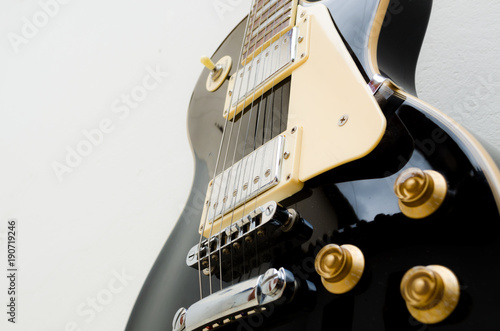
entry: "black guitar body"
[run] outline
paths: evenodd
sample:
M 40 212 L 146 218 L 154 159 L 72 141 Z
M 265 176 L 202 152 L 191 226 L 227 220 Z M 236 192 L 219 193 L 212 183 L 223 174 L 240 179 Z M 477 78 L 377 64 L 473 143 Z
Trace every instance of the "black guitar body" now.
M 500 255 L 499 229 L 500 217 L 487 167 L 488 163 L 466 134 L 451 122 L 415 99 L 402 97 L 399 101 L 382 107 L 387 120 L 387 131 L 378 147 L 366 157 L 334 169 L 307 182 L 303 191 L 280 203 L 298 211 L 314 228 L 312 237 L 300 247 L 251 268 L 240 280 L 260 275 L 270 267 L 283 267 L 293 272 L 304 284 L 307 279 L 317 289 L 290 305 L 255 314 L 220 329 L 229 330 L 325 330 L 348 331 L 384 330 L 388 331 L 423 330 L 498 330 L 497 313 L 500 309 L 500 269 L 497 259 Z M 205 89 L 206 71 L 200 78 L 193 93 L 188 115 L 188 124 L 196 168 L 193 187 L 185 209 L 150 272 L 135 305 L 126 330 L 157 331 L 171 330 L 174 315 L 180 307 L 188 307 L 199 300 L 198 271 L 186 265 L 186 253 L 200 240 L 198 229 L 208 183 L 213 176 L 224 120 L 221 115 L 227 82 L 216 92 L 210 93 Z M 417 58 L 426 27 L 432 1 L 391 1 L 380 36 L 378 52 L 380 70 L 409 92 L 414 94 L 414 73 Z M 400 282 L 405 272 L 415 266 L 444 265 L 454 272 L 460 282 L 460 301 L 454 312 L 443 322 L 431 325 L 422 324 L 411 316 L 400 293 Z M 432 215 L 423 219 L 409 219 L 401 213 L 393 188 L 395 179 L 402 170 L 410 167 L 437 170 L 447 179 L 449 192 L 443 205 Z M 357 245 L 365 254 L 366 268 L 360 283 L 350 292 L 338 296 L 326 291 L 314 267 L 315 256 L 322 247 L 329 243 Z M 377 1 L 325 1 L 338 29 L 352 51 L 364 75 L 370 76 L 363 48 L 377 5 Z M 227 38 L 214 55 L 214 60 L 228 54 L 237 59 L 245 26 L 245 20 Z M 286 104 L 274 105 L 272 124 L 277 131 L 286 129 Z M 286 80 L 273 93 L 289 94 Z M 208 277 L 202 275 L 204 296 L 209 295 Z M 213 276 L 214 291 L 220 290 L 218 277 Z M 265 122 L 258 132 L 265 132 Z M 262 134 L 262 143 L 269 138 Z M 309 1 L 304 6 L 317 4 Z

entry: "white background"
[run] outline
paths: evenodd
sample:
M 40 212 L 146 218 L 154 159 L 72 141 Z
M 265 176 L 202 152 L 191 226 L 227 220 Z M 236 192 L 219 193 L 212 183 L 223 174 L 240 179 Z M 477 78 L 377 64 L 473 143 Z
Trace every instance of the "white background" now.
M 210 55 L 249 9 L 249 0 L 135 1 L 72 0 L 60 7 L 38 31 L 15 49 L 9 39 L 13 32 L 22 36 L 23 18 L 33 22 L 33 16 L 41 12 L 41 1 L 1 2 L 0 7 L 0 270 L 5 270 L 5 236 L 7 219 L 18 219 L 19 251 L 18 259 L 19 271 L 18 324 L 6 323 L 5 305 L 7 298 L 4 271 L 0 271 L 0 307 L 0 330 L 69 330 L 76 326 L 81 330 L 122 330 L 145 278 L 183 207 L 192 182 L 193 163 L 186 131 L 186 112 L 193 87 L 202 69 L 198 59 L 203 54 Z M 439 108 L 498 148 L 500 72 L 499 30 L 500 3 L 492 1 L 438 0 L 435 5 L 417 72 L 417 89 L 420 97 Z M 80 163 L 59 179 L 53 169 L 53 163 L 66 164 L 67 148 L 74 149 L 86 139 L 82 131 L 95 130 L 103 119 L 108 119 L 113 127 Z M 113 105 L 143 82 L 148 73 L 148 68 L 168 73 L 127 116 L 113 111 Z M 91 308 L 91 302 L 97 298 L 97 308 Z

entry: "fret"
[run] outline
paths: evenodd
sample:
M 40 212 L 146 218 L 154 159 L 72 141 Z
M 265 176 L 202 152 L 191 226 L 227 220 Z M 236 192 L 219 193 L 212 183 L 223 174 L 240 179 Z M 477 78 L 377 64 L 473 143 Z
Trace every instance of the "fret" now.
M 248 18 L 248 27 L 245 36 L 243 49 L 241 57 L 242 65 L 249 61 L 263 50 L 267 48 L 271 42 L 275 40 L 288 31 L 294 24 L 297 5 L 297 0 L 255 0 L 252 10 Z
M 280 17 L 289 12 L 291 12 L 292 7 L 292 3 L 288 1 L 288 4 L 283 4 L 277 11 L 272 14 L 274 15 L 264 20 L 264 22 L 260 22 L 260 18 L 258 19 L 259 25 L 255 27 L 252 31 L 252 37 L 256 35 L 256 34 L 260 32 L 272 23 L 279 19 Z M 263 23 L 267 23 L 267 25 L 261 24 Z
M 291 0 L 276 0 L 271 3 L 270 1 L 267 5 L 266 5 L 258 10 L 256 14 L 256 17 L 259 17 L 264 13 L 268 11 L 270 11 L 272 12 L 275 8 L 274 9 L 270 7 L 275 7 L 277 3 L 279 4 L 280 2 L 283 3 Z
M 289 14 L 285 16 L 282 16 L 280 19 L 273 22 L 268 25 L 265 30 L 262 30 L 260 34 L 252 39 L 249 46 L 245 45 L 243 56 L 246 56 L 247 52 L 250 54 L 256 49 L 257 49 L 265 43 L 271 39 L 271 37 L 276 35 L 280 32 L 284 31 L 290 24 L 291 15 Z
M 252 26 L 252 29 L 248 30 L 246 35 L 247 37 L 254 31 L 260 27 L 261 23 L 267 20 L 270 14 L 272 15 L 277 10 L 281 9 L 284 5 L 288 3 L 291 8 L 292 0 L 275 0 L 278 2 L 272 4 L 270 3 L 264 8 L 258 11 L 256 15 L 255 14 L 256 19 L 253 19 L 253 12 L 250 16 L 251 19 L 252 17 L 251 24 L 249 22 L 249 26 Z M 269 7 L 272 6 L 272 8 Z
M 257 12 L 263 8 L 263 6 L 264 6 L 270 2 L 272 0 L 260 0 L 255 2 L 254 1 L 253 9 L 252 7 L 252 12 L 250 16 L 254 15 L 252 14 L 256 12 Z
M 252 50 L 261 46 L 267 41 L 271 39 L 271 36 L 277 33 L 282 30 L 276 28 L 282 27 L 284 29 L 289 25 L 291 16 L 289 12 L 287 12 L 276 20 L 270 23 L 266 28 L 261 30 L 255 37 L 250 40 L 250 46 L 245 45 L 244 52 L 245 55 L 248 48 L 251 54 Z

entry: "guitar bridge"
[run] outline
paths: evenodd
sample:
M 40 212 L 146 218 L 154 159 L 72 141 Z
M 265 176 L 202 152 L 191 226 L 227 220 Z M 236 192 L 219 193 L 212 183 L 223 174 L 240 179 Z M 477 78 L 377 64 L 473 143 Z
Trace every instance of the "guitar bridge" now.
M 266 273 L 255 278 L 250 279 L 234 285 L 213 294 L 191 305 L 188 309 L 180 308 L 175 315 L 173 321 L 173 331 L 187 331 L 210 330 L 244 319 L 246 316 L 263 312 L 271 305 L 279 306 L 285 304 L 298 297 L 305 299 L 316 291 L 315 285 L 307 281 L 300 282 L 291 272 L 283 268 L 277 269 L 271 268 Z M 302 295 L 297 295 L 300 291 Z
M 202 267 L 207 275 L 219 275 L 222 269 L 222 278 L 227 281 L 240 276 L 248 266 L 257 265 L 268 260 L 271 255 L 276 256 L 280 251 L 285 252 L 285 242 L 288 248 L 298 246 L 311 237 L 313 228 L 308 222 L 301 218 L 295 210 L 282 208 L 272 201 L 257 208 L 244 217 L 209 238 L 202 241 L 201 245 L 195 245 L 189 250 L 186 260 L 187 265 L 194 268 Z

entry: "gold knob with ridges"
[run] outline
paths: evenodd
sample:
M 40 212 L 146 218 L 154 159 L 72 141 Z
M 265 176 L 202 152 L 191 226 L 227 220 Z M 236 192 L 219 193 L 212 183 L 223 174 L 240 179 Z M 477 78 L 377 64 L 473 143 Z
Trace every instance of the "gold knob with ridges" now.
M 399 200 L 399 206 L 404 215 L 410 218 L 417 219 L 423 218 L 431 215 L 442 205 L 447 193 L 447 184 L 443 175 L 438 172 L 431 170 L 422 170 L 418 168 L 410 168 L 403 171 L 397 178 L 394 185 L 394 191 Z
M 335 294 L 341 294 L 350 291 L 359 281 L 363 273 L 365 264 L 364 257 L 360 249 L 356 246 L 347 244 L 340 246 L 333 244 L 329 244 L 321 249 L 317 255 L 315 261 L 315 268 L 317 272 L 321 277 L 323 284 L 328 291 Z
M 417 266 L 407 271 L 402 280 L 400 286 L 401 294 L 411 315 L 421 323 L 432 324 L 440 322 L 447 318 L 454 310 L 457 306 L 460 294 L 460 290 L 458 280 L 452 271 L 445 267 L 437 265 L 430 265 L 428 266 Z

